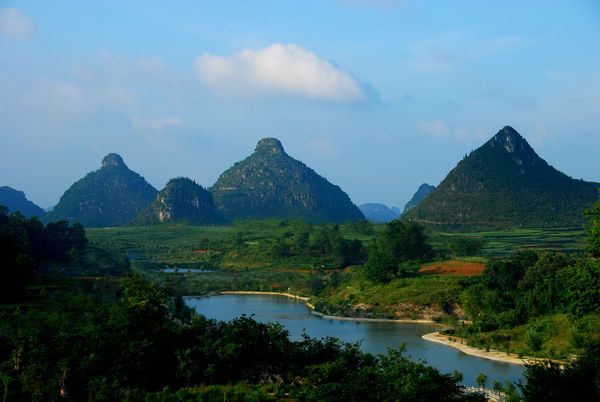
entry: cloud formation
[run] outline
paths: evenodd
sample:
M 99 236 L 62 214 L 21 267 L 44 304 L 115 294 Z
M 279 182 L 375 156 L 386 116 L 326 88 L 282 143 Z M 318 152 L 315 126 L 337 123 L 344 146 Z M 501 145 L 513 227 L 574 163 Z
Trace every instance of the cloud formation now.
M 256 50 L 246 49 L 231 56 L 221 56 L 204 53 L 194 61 L 197 76 L 204 84 L 223 95 L 249 97 L 275 95 L 289 95 L 336 102 L 356 102 L 366 99 L 366 94 L 360 84 L 352 75 L 329 62 L 320 58 L 312 52 L 296 45 L 274 44 L 266 48 Z
M 24 39 L 33 35 L 34 31 L 34 26 L 29 17 L 19 11 L 15 8 L 4 8 L 0 10 L 0 35 L 9 37 L 15 39 Z

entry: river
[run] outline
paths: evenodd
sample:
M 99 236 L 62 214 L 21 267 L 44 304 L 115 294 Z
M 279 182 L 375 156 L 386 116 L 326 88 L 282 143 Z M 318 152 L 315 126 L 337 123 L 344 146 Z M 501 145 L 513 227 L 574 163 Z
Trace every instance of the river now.
M 389 347 L 395 347 L 403 343 L 407 346 L 407 355 L 414 361 L 425 360 L 427 364 L 435 367 L 442 372 L 451 373 L 456 369 L 463 373 L 463 384 L 476 386 L 476 377 L 480 372 L 488 375 L 488 388 L 495 379 L 503 384 L 506 380 L 517 381 L 523 378 L 523 366 L 505 363 L 467 355 L 451 347 L 423 340 L 421 336 L 426 333 L 437 331 L 439 327 L 427 324 L 360 321 L 345 321 L 325 319 L 313 314 L 304 302 L 281 296 L 271 295 L 233 295 L 229 294 L 204 297 L 186 297 L 186 304 L 207 318 L 228 321 L 245 314 L 261 322 L 279 322 L 290 332 L 291 340 L 300 340 L 302 333 L 306 332 L 309 336 L 318 338 L 332 336 L 347 342 L 361 342 L 361 347 L 364 351 L 376 354 L 385 353 Z

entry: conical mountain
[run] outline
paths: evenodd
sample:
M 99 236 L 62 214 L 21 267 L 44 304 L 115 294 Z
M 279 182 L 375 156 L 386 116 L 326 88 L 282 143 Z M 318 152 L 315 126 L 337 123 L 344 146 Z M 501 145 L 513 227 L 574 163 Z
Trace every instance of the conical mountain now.
M 426 197 L 435 189 L 435 186 L 426 183 L 422 183 L 419 187 L 417 191 L 409 201 L 405 205 L 402 213 L 405 214 L 410 210 L 414 208 Z
M 406 214 L 410 219 L 444 227 L 465 228 L 578 226 L 584 222 L 583 211 L 597 200 L 600 184 L 571 178 L 557 170 L 541 159 L 522 136 L 512 128 L 506 126 L 482 146 L 463 159 L 447 176 L 438 187 L 415 208 Z
M 104 158 L 100 169 L 90 173 L 75 183 L 64 193 L 59 202 L 51 212 L 47 213 L 44 219 L 47 221 L 66 220 L 70 222 L 80 222 L 83 226 L 94 227 L 100 227 L 120 225 L 128 222 L 153 201 L 157 194 L 157 190 L 148 183 L 143 177 L 129 169 L 118 154 L 111 153 Z
M 266 138 L 259 141 L 253 154 L 224 172 L 210 190 L 218 209 L 227 219 L 262 218 L 293 219 L 303 219 L 314 222 L 336 222 L 364 220 L 364 216 L 345 193 L 337 186 L 332 184 L 301 162 L 286 154 L 280 142 L 274 138 Z
M 218 213 L 214 205 L 213 198 L 210 192 L 209 192 L 189 178 L 179 178 L 171 179 L 159 193 L 153 202 L 140 213 L 131 223 L 135 225 L 151 225 L 163 223 L 172 223 L 179 222 L 197 225 L 208 224 L 215 224 L 226 223 L 225 219 Z
M 24 193 L 8 186 L 2 186 L 0 189 L 0 205 L 7 206 L 9 213 L 17 211 L 27 218 L 35 216 L 40 218 L 45 213 L 43 209 L 31 201 L 27 199 Z

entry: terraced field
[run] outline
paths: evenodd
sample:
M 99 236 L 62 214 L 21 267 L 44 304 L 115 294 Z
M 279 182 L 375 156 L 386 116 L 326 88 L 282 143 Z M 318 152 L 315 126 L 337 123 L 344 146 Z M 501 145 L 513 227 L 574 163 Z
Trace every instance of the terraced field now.
M 481 238 L 485 241 L 482 254 L 488 256 L 501 257 L 508 256 L 518 251 L 533 250 L 540 250 L 562 252 L 580 252 L 584 244 L 584 230 L 580 227 L 573 227 L 571 228 L 551 228 L 529 229 L 519 229 L 464 233 L 452 232 L 434 232 L 431 236 L 435 248 L 443 248 L 448 242 L 457 237 L 476 237 Z

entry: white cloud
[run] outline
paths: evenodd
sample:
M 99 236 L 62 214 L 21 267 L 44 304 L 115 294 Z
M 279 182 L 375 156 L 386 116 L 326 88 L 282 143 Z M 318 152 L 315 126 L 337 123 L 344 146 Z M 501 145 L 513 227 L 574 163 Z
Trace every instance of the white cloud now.
M 274 44 L 266 48 L 256 50 L 246 49 L 231 56 L 226 57 L 204 53 L 193 62 L 198 78 L 205 84 L 221 94 L 246 97 L 285 94 L 338 102 L 354 102 L 363 100 L 366 96 L 361 86 L 353 76 L 327 61 L 320 58 L 312 52 L 296 45 Z
M 14 8 L 4 8 L 0 10 L 0 35 L 2 35 L 17 39 L 22 39 L 30 37 L 34 32 L 34 26 L 29 17 Z
M 439 138 L 447 137 L 449 134 L 449 130 L 447 126 L 443 121 L 439 120 L 435 120 L 431 121 L 423 121 L 417 122 L 416 126 L 419 131 L 423 133 L 434 137 Z
M 183 126 L 183 122 L 181 118 L 177 116 L 150 117 L 135 116 L 131 118 L 131 124 L 134 129 L 142 131 L 146 131 L 161 132 L 169 128 L 181 127 Z

